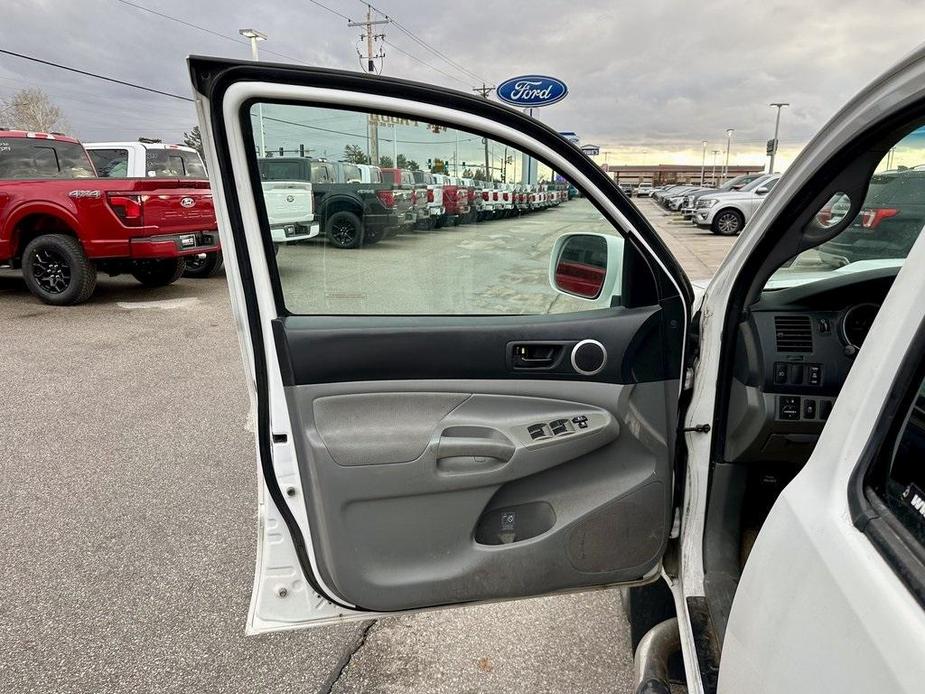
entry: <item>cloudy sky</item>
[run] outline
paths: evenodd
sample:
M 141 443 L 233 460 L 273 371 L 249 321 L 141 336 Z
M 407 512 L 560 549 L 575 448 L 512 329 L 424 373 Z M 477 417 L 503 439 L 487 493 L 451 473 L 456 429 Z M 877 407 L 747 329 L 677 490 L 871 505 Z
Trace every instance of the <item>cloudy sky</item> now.
M 601 144 L 610 164 L 700 162 L 702 140 L 709 140 L 708 150 L 724 148 L 726 127 L 736 129 L 731 163 L 761 162 L 774 125 L 770 101 L 789 101 L 793 106 L 784 112 L 781 135 L 784 165 L 849 97 L 923 40 L 925 19 L 920 0 L 767 0 L 760 2 L 717 0 L 588 0 L 567 2 L 548 0 L 441 2 L 414 0 L 378 0 L 373 5 L 401 23 L 386 26 L 384 73 L 469 90 L 483 79 L 491 85 L 522 73 L 557 75 L 570 86 L 567 100 L 543 110 L 540 117 L 557 129 L 577 131 L 584 143 Z M 236 32 L 251 25 L 270 36 L 261 46 L 261 59 L 359 70 L 357 52 L 360 30 L 346 27 L 346 19 L 305 0 L 5 0 L 2 48 L 180 94 L 191 93 L 183 58 L 192 53 L 249 59 L 249 47 Z M 0 55 L 0 99 L 30 85 L 42 87 L 65 112 L 72 131 L 84 141 L 131 139 L 146 135 L 176 142 L 196 123 L 192 105 Z M 367 5 L 356 0 L 321 0 L 323 4 L 352 19 L 362 19 Z M 401 27 L 438 49 L 456 65 L 422 46 Z

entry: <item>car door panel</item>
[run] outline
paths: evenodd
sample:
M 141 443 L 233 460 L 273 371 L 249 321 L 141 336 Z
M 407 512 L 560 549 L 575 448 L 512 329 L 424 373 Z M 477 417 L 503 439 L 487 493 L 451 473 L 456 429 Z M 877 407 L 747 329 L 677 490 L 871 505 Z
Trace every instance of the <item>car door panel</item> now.
M 323 578 L 346 601 L 370 610 L 390 611 L 465 601 L 543 593 L 558 589 L 644 579 L 657 567 L 669 525 L 670 443 L 662 433 L 672 413 L 665 411 L 666 389 L 677 388 L 677 381 L 614 385 L 587 382 L 414 380 L 294 386 L 288 389 L 299 461 L 316 551 Z M 569 419 L 570 432 L 533 441 L 528 426 Z M 578 429 L 570 419 L 588 417 L 588 430 Z M 503 443 L 500 447 L 483 446 L 493 435 Z M 448 437 L 459 447 L 441 452 Z
M 229 279 L 255 397 L 263 504 L 257 574 L 248 627 L 251 633 L 386 612 L 654 579 L 657 575 L 672 522 L 674 444 L 682 353 L 691 288 L 656 234 L 603 173 L 576 148 L 531 118 L 481 99 L 423 85 L 321 70 L 191 59 L 199 96 L 222 233 L 229 237 Z M 609 225 L 629 240 L 622 272 L 639 280 L 622 286 L 621 306 L 556 315 L 292 315 L 265 227 L 249 110 L 259 97 L 287 105 L 302 101 L 453 126 L 521 149 L 565 174 Z M 600 342 L 608 356 L 601 369 L 582 373 L 573 365 L 572 350 L 585 339 Z M 515 347 L 524 344 L 550 346 L 552 357 L 542 363 L 518 361 Z M 546 425 L 551 440 L 534 441 L 529 426 Z M 559 420 L 566 420 L 568 432 L 553 436 Z

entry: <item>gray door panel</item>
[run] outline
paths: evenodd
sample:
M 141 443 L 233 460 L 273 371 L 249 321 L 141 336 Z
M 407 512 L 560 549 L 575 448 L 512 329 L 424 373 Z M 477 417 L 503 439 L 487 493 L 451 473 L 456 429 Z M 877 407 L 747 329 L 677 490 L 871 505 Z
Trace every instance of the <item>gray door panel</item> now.
M 635 580 L 649 576 L 657 568 L 669 527 L 671 481 L 670 454 L 672 443 L 661 432 L 671 431 L 674 414 L 665 405 L 676 401 L 677 381 L 620 385 L 573 381 L 419 380 L 300 385 L 286 388 L 319 571 L 343 599 L 366 609 L 388 611 L 459 602 L 538 594 L 562 589 Z M 547 434 L 534 439 L 529 427 L 545 424 Z M 566 431 L 554 436 L 551 426 L 567 419 Z

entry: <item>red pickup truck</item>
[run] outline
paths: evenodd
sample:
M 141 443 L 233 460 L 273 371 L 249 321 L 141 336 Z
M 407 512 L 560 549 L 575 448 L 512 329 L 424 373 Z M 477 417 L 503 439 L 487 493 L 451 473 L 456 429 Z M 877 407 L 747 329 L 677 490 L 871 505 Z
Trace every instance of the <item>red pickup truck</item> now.
M 221 250 L 209 181 L 144 178 L 127 179 L 99 178 L 83 146 L 75 139 L 61 135 L 0 129 L 0 266 L 21 268 L 28 289 L 46 304 L 73 305 L 89 299 L 95 288 L 98 270 L 113 276 L 128 272 L 145 286 L 162 286 L 176 281 L 183 273 L 187 256 Z

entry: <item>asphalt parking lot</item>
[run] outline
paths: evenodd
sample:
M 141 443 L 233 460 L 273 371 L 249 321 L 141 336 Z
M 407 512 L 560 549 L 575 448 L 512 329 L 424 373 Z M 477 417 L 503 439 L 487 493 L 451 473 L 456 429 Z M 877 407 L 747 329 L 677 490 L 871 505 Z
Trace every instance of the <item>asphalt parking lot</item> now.
M 0 692 L 190 692 L 625 692 L 632 687 L 632 653 L 617 591 L 608 590 L 449 610 L 360 624 L 246 638 L 243 633 L 250 593 L 256 536 L 253 443 L 247 424 L 248 407 L 224 277 L 186 281 L 147 291 L 130 278 L 102 278 L 91 302 L 71 309 L 45 306 L 32 297 L 16 273 L 0 272 L 0 376 L 5 387 L 0 412 L 6 431 L 2 457 L 3 525 L 0 572 L 4 590 L 0 627 Z M 450 229 L 427 236 L 401 237 L 355 253 L 307 246 L 280 252 L 282 273 L 309 273 L 318 284 L 304 284 L 303 302 L 321 302 L 333 312 L 345 301 L 364 301 L 369 310 L 391 311 L 432 282 L 470 279 L 486 309 L 514 300 L 524 310 L 568 310 L 546 286 L 546 265 L 551 244 L 560 233 L 593 227 L 595 216 L 588 202 L 578 200 L 536 217 Z M 647 199 L 638 202 L 694 279 L 710 277 L 733 241 L 677 223 Z M 363 285 L 370 272 L 408 289 L 385 303 Z M 486 256 L 500 265 L 485 267 Z

